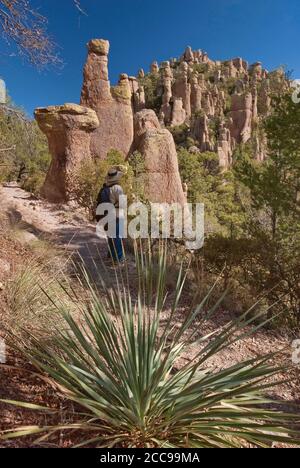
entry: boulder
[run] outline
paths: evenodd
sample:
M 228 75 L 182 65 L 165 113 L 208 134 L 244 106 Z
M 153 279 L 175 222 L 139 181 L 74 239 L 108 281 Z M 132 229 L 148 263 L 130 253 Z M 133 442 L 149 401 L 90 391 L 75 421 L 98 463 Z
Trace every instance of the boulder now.
M 1 185 L 3 185 L 3 187 L 10 188 L 20 188 L 21 184 L 19 182 L 15 181 L 10 181 L 12 182 L 5 182 Z
M 41 192 L 44 197 L 52 202 L 58 203 L 68 201 L 73 183 L 72 177 L 76 169 L 83 160 L 90 158 L 90 153 L 91 133 L 98 127 L 99 123 L 96 113 L 91 109 L 74 104 L 66 104 L 61 106 L 52 106 L 45 108 L 37 108 L 35 111 L 35 118 L 40 128 L 47 137 L 52 160 L 46 179 Z

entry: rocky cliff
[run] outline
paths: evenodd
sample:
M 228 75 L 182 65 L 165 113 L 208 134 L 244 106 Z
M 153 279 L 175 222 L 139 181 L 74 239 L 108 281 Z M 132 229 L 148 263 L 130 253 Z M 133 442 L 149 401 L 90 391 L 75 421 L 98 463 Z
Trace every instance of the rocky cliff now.
M 70 105 L 36 110 L 36 118 L 41 128 L 47 136 L 53 160 L 43 190 L 44 196 L 52 201 L 63 201 L 68 199 L 69 187 L 72 183 L 72 169 L 83 159 L 89 157 L 104 159 L 111 149 L 119 150 L 127 159 L 136 149 L 144 156 L 148 183 L 146 189 L 150 200 L 161 202 L 169 201 L 183 203 L 186 197 L 179 176 L 176 150 L 171 131 L 183 125 L 195 151 L 212 151 L 218 153 L 220 166 L 226 169 L 231 165 L 234 150 L 238 144 L 252 142 L 256 159 L 264 160 L 266 150 L 265 140 L 260 129 L 260 123 L 271 110 L 271 94 L 280 92 L 289 85 L 282 69 L 270 73 L 262 67 L 260 62 L 250 65 L 240 57 L 225 61 L 212 61 L 207 53 L 200 50 L 193 51 L 189 46 L 180 58 L 161 63 L 153 62 L 148 73 L 141 69 L 136 77 L 121 74 L 118 85 L 110 87 L 108 72 L 109 41 L 95 38 L 89 42 L 87 59 L 84 69 L 80 106 Z
M 155 110 L 162 125 L 170 128 L 186 124 L 190 138 L 194 140 L 194 145 L 201 151 L 213 151 L 218 153 L 221 167 L 227 168 L 231 165 L 233 152 L 237 144 L 252 142 L 256 159 L 261 160 L 265 157 L 265 140 L 257 131 L 261 122 L 271 110 L 271 95 L 285 90 L 288 86 L 288 81 L 283 70 L 279 69 L 272 72 L 265 70 L 259 61 L 251 65 L 241 58 L 234 58 L 227 61 L 214 61 L 209 58 L 207 53 L 200 50 L 193 50 L 188 46 L 181 57 L 163 62 L 159 65 L 154 61 L 146 75 L 142 69 L 139 73 L 139 83 L 143 90 L 145 97 L 145 105 Z

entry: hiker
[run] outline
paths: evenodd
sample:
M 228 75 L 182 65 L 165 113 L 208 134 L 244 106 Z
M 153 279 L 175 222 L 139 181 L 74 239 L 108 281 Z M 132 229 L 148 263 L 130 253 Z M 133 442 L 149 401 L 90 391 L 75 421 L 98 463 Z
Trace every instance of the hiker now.
M 108 237 L 109 254 L 109 258 L 112 258 L 114 262 L 123 263 L 124 261 L 124 252 L 122 238 L 124 219 L 124 214 L 122 209 L 120 206 L 120 197 L 125 194 L 120 184 L 119 183 L 124 174 L 118 167 L 113 167 L 109 170 L 105 179 L 105 183 L 101 189 L 97 199 L 97 205 L 105 203 L 110 203 L 114 206 L 116 215 L 116 234 L 114 238 Z M 103 216 L 96 218 L 99 222 L 107 213 Z M 103 227 L 107 232 L 107 225 Z

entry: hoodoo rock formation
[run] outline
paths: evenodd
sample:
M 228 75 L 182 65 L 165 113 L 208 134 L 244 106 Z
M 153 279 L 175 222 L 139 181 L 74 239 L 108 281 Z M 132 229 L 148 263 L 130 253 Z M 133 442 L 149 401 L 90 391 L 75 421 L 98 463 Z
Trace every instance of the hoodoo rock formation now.
M 36 118 L 40 127 L 47 135 L 53 160 L 42 192 L 50 201 L 62 201 L 68 199 L 69 188 L 72 183 L 72 169 L 82 160 L 91 156 L 96 159 L 105 159 L 111 148 L 120 151 L 126 159 L 137 148 L 145 159 L 147 190 L 152 201 L 177 202 L 182 203 L 185 199 L 180 179 L 175 145 L 172 135 L 165 127 L 169 129 L 184 126 L 195 150 L 217 152 L 221 169 L 227 169 L 232 163 L 234 149 L 240 144 L 251 142 L 257 160 L 264 160 L 266 153 L 266 142 L 264 134 L 255 130 L 271 109 L 271 95 L 278 92 L 288 85 L 283 71 L 266 72 L 259 61 L 250 66 L 241 58 L 235 58 L 224 62 L 211 60 L 206 52 L 188 47 L 180 58 L 173 58 L 159 65 L 156 61 L 152 62 L 149 73 L 145 73 L 144 69 L 139 70 L 137 77 L 121 74 L 118 85 L 111 87 L 108 74 L 108 57 L 110 46 L 108 40 L 94 39 L 89 42 L 81 96 L 81 106 L 71 105 L 37 109 Z
M 76 169 L 82 161 L 91 157 L 90 149 L 91 137 L 92 132 L 100 125 L 96 114 L 92 109 L 73 104 L 66 104 L 61 106 L 52 106 L 45 108 L 38 108 L 35 112 L 35 117 L 41 130 L 45 133 L 47 137 L 52 160 L 42 191 L 42 195 L 50 201 L 56 203 L 63 202 L 69 199 L 69 195 L 72 187 L 72 177 Z
M 200 151 L 213 151 L 218 153 L 221 168 L 225 168 L 231 165 L 233 152 L 237 145 L 252 140 L 253 147 L 258 149 L 255 156 L 258 161 L 264 159 L 266 144 L 264 137 L 257 141 L 258 136 L 254 133 L 257 125 L 271 111 L 271 94 L 287 86 L 287 81 L 282 70 L 271 72 L 264 70 L 261 63 L 257 62 L 249 66 L 248 62 L 238 57 L 224 62 L 211 60 L 205 52 L 187 47 L 180 59 L 172 59 L 157 66 L 157 62 L 153 62 L 150 69 L 149 77 L 154 78 L 159 74 L 160 78 L 157 82 L 156 95 L 161 97 L 161 107 L 157 113 L 161 122 L 168 127 L 173 127 L 185 124 L 190 129 L 190 133 Z
M 81 96 L 81 105 L 89 107 L 97 113 L 100 124 L 96 131 L 92 134 L 91 149 L 92 155 L 97 158 L 105 159 L 108 152 L 112 149 L 117 149 L 127 156 L 133 140 L 133 125 L 132 92 L 130 82 L 128 76 L 124 74 L 120 75 L 119 85 L 111 89 L 108 74 L 108 57 L 110 45 L 108 41 L 100 39 L 90 40 L 88 47 L 88 54 L 87 61 L 84 68 L 84 78 Z
M 81 95 L 81 105 L 69 105 L 37 109 L 35 115 L 41 129 L 48 137 L 52 161 L 42 193 L 49 200 L 53 202 L 67 201 L 72 187 L 72 173 L 79 163 L 86 158 L 105 159 L 111 148 L 122 152 L 125 158 L 129 156 L 135 144 L 145 159 L 145 190 L 151 201 L 155 201 L 184 203 L 186 199 L 184 195 L 179 173 L 176 149 L 172 135 L 168 130 L 162 129 L 155 113 L 151 110 L 140 113 L 145 107 L 145 94 L 143 86 L 139 84 L 138 79 L 143 79 L 145 75 L 143 70 L 139 71 L 138 78 L 121 73 L 118 85 L 111 88 L 108 75 L 108 66 L 109 42 L 102 39 L 93 39 L 88 44 L 88 55 L 84 70 L 84 77 Z M 184 122 L 186 114 L 182 107 L 182 100 L 178 98 L 178 104 L 174 111 L 174 124 Z M 134 139 L 134 121 L 144 122 L 142 126 L 144 132 L 137 132 Z M 158 64 L 152 64 L 153 73 L 159 72 Z M 136 112 L 137 119 L 133 119 Z
M 185 196 L 179 172 L 177 154 L 174 140 L 171 133 L 166 129 L 162 129 L 154 110 L 145 109 L 135 114 L 134 123 L 135 134 L 134 149 L 140 152 L 144 156 L 145 176 L 145 194 L 153 203 L 177 203 L 182 204 L 186 203 L 186 196 Z
M 253 99 L 251 93 L 244 94 L 234 94 L 232 97 L 231 112 L 229 113 L 229 117 L 231 121 L 230 127 L 231 135 L 237 143 L 246 143 L 250 139 L 252 131 L 252 107 Z

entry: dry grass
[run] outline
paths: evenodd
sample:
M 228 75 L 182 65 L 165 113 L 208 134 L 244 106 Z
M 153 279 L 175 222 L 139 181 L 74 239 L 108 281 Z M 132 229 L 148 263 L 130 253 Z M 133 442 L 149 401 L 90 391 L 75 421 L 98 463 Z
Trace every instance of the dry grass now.
M 10 272 L 0 279 L 2 286 L 0 293 L 0 317 L 2 334 L 13 333 L 21 338 L 23 329 L 30 329 L 42 337 L 51 335 L 51 331 L 59 318 L 54 307 L 49 306 L 49 301 L 44 290 L 47 285 L 47 293 L 56 294 L 59 283 L 64 285 L 66 292 L 65 297 L 60 290 L 62 303 L 67 301 L 67 290 L 71 287 L 68 272 L 71 267 L 71 262 L 64 252 L 46 241 L 40 240 L 26 246 L 18 242 L 15 228 L 11 229 L 10 225 L 2 215 L 2 220 L 0 232 L 0 259 L 10 266 Z

